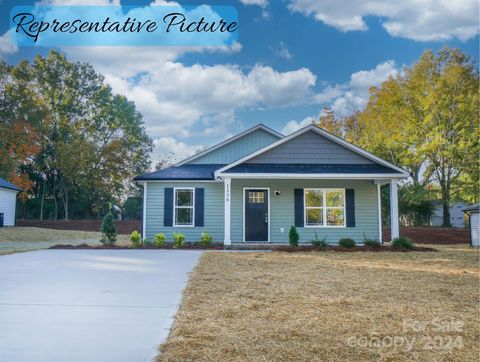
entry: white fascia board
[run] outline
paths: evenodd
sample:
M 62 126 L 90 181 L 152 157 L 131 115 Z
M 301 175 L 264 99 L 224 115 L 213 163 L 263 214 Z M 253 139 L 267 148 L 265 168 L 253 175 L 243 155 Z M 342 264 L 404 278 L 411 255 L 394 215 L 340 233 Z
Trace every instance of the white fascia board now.
M 203 151 L 175 164 L 175 166 L 180 166 L 184 164 L 194 160 L 207 154 L 218 149 L 239 139 L 255 131 L 260 129 L 272 135 L 281 138 L 285 137 L 281 133 L 269 128 L 262 124 L 259 124 L 246 130 L 211 147 L 210 147 Z
M 393 169 L 405 175 L 404 177 L 408 177 L 409 175 L 407 171 L 380 158 L 363 149 L 352 144 L 312 124 L 305 127 L 265 147 L 230 164 L 223 167 L 215 172 L 215 177 L 224 171 L 234 167 L 251 159 L 290 140 L 308 131 L 313 131 L 327 138 L 332 141 L 345 147 L 377 163 Z
M 221 174 L 215 175 L 219 178 L 228 177 L 232 178 L 245 179 L 316 179 L 369 179 L 367 180 L 376 179 L 383 179 L 387 180 L 396 179 L 401 179 L 406 176 L 402 174 L 337 174 L 333 173 L 329 174 L 325 173 L 321 174 L 316 173 L 306 174 L 282 173 L 271 174 L 273 173 L 227 173 L 225 174 Z

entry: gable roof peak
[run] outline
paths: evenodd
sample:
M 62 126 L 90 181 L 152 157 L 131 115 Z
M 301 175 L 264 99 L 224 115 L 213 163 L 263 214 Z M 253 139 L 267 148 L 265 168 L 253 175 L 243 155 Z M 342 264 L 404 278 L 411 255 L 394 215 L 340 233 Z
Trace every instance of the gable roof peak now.
M 260 129 L 270 134 L 279 139 L 283 139 L 284 135 L 261 123 L 259 123 L 242 132 L 227 139 L 202 151 L 183 160 L 177 163 L 175 166 L 180 166 L 203 156 L 213 151 L 231 143 L 243 137 Z

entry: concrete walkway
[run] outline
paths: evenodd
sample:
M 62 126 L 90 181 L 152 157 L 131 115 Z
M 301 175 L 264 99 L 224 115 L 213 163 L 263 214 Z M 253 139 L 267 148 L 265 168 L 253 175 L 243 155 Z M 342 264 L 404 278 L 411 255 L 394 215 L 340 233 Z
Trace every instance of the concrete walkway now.
M 0 362 L 46 361 L 100 361 L 133 362 L 151 360 L 157 353 L 157 347 L 167 336 L 174 316 L 181 301 L 181 293 L 193 268 L 201 255 L 201 251 L 127 250 L 43 250 L 32 252 L 0 256 Z

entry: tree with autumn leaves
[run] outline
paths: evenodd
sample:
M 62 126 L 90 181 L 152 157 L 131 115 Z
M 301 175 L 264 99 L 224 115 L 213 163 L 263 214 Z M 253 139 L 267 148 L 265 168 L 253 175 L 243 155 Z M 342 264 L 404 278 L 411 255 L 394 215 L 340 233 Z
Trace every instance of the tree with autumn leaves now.
M 15 67 L 0 63 L 0 119 L 2 131 L 0 135 L 0 177 L 6 177 L 26 190 L 23 197 L 39 210 L 36 217 L 43 218 L 45 199 L 53 199 L 54 205 L 53 218 L 62 217 L 68 219 L 72 204 L 80 204 L 94 214 L 108 201 L 119 202 L 124 199 L 132 185 L 132 177 L 148 169 L 152 142 L 146 134 L 141 114 L 135 109 L 135 105 L 123 96 L 114 94 L 109 86 L 105 84 L 103 76 L 96 73 L 90 64 L 68 61 L 63 54 L 52 51 L 47 57 L 37 56 L 32 63 L 24 61 Z
M 325 112 L 319 121 L 320 125 L 383 158 L 403 167 L 411 173 L 411 187 L 431 189 L 438 192 L 443 206 L 443 226 L 450 226 L 449 204 L 455 197 L 472 202 L 478 202 L 479 194 L 479 156 L 480 152 L 479 101 L 479 74 L 475 63 L 459 50 L 444 48 L 436 55 L 430 51 L 425 52 L 417 63 L 404 69 L 395 77 L 391 77 L 380 86 L 371 88 L 369 101 L 365 109 L 349 117 L 332 121 L 332 114 Z

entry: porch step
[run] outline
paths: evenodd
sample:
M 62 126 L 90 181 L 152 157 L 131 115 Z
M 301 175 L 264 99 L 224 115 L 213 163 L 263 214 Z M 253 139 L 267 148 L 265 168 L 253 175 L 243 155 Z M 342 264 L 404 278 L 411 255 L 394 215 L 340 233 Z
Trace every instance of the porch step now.
M 225 249 L 236 250 L 266 250 L 273 249 L 273 247 L 282 245 L 284 246 L 287 244 L 277 243 L 255 242 L 239 242 L 235 243 L 235 242 L 229 246 L 225 246 Z

